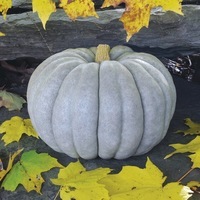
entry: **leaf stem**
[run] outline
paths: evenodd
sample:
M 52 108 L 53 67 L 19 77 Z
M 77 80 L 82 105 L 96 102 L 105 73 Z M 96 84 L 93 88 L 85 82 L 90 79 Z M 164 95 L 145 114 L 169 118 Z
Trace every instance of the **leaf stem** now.
M 192 172 L 195 168 L 192 168 L 186 172 L 177 182 L 181 182 L 188 174 Z
M 61 185 L 57 193 L 56 194 L 56 195 L 53 200 L 56 200 L 60 192 L 62 186 Z

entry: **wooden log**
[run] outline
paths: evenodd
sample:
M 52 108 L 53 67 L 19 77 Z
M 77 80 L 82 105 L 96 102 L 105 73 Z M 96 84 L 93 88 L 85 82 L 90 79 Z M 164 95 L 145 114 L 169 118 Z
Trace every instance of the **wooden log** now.
M 141 47 L 172 48 L 178 48 L 194 50 L 199 50 L 200 46 L 200 6 L 196 5 L 187 5 L 183 7 L 184 16 L 181 16 L 172 12 L 168 12 L 164 14 L 156 13 L 152 13 L 149 28 L 144 28 L 138 33 L 134 35 L 128 43 L 126 43 L 126 34 L 123 28 L 123 24 L 119 22 L 119 18 L 124 10 L 122 9 L 98 11 L 99 18 L 93 18 L 79 19 L 73 22 L 67 17 L 62 9 L 58 9 L 56 13 L 52 14 L 50 20 L 47 22 L 46 31 L 42 29 L 42 25 L 36 13 L 28 12 L 20 14 L 12 14 L 7 16 L 7 20 L 5 22 L 1 16 L 0 19 L 0 31 L 4 32 L 7 35 L 4 37 L 0 37 L 0 60 L 9 60 L 21 57 L 32 57 L 38 59 L 44 59 L 53 54 L 68 48 L 87 47 L 96 46 L 100 43 L 105 43 L 112 46 L 117 45 L 125 45 Z

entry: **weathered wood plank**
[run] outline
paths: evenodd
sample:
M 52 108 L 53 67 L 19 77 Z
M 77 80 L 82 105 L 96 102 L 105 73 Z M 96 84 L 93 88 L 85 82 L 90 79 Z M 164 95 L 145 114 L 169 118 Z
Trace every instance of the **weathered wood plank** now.
M 184 17 L 171 12 L 168 12 L 163 15 L 152 14 L 149 29 L 143 28 L 140 32 L 133 36 L 127 44 L 125 40 L 126 36 L 122 23 L 118 20 L 124 9 L 99 11 L 99 19 L 96 18 L 80 19 L 73 22 L 66 16 L 62 9 L 52 15 L 46 26 L 46 32 L 42 27 L 41 23 L 36 14 L 31 12 L 14 15 L 8 15 L 7 20 L 5 22 L 1 16 L 0 21 L 0 31 L 4 32 L 7 35 L 4 37 L 0 37 L 0 60 L 8 60 L 23 57 L 33 57 L 39 59 L 44 59 L 50 55 L 68 48 L 85 47 L 96 46 L 100 43 L 106 43 L 112 46 L 120 44 L 124 44 L 132 46 L 145 47 L 176 48 L 200 49 L 200 6 L 183 6 L 184 13 Z

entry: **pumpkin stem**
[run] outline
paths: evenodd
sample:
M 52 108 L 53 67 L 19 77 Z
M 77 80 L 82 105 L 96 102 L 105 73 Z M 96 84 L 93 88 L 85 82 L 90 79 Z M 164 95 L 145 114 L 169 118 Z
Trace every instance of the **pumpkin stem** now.
M 97 46 L 97 49 L 95 58 L 95 62 L 99 63 L 106 60 L 110 60 L 109 51 L 110 53 L 110 46 L 106 44 L 101 44 Z

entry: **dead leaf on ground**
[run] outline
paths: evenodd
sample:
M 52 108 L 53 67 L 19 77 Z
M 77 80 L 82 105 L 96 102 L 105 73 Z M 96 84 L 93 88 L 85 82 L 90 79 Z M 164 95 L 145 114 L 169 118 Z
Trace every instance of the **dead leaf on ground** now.
M 5 107 L 10 111 L 17 110 L 21 110 L 22 107 L 24 103 L 26 103 L 25 99 L 20 96 L 16 94 L 11 93 L 4 90 L 0 90 L 0 107 Z

